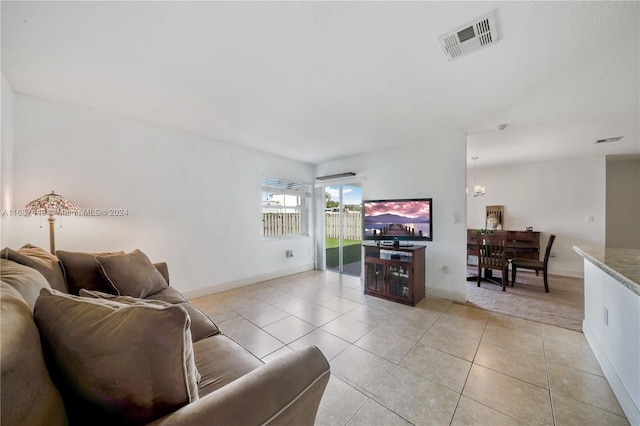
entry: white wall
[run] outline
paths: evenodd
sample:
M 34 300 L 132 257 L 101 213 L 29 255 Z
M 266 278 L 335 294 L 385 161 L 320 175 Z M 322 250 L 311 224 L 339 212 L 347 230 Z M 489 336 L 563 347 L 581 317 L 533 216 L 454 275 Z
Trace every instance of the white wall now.
M 466 301 L 466 200 L 465 193 L 466 141 L 464 133 L 459 133 L 448 138 L 379 151 L 321 164 L 316 167 L 316 176 L 345 172 L 354 172 L 363 180 L 362 193 L 363 199 L 382 199 L 428 197 L 433 198 L 433 242 L 426 242 L 426 289 L 428 295 L 462 301 Z M 446 275 L 442 273 L 442 265 L 447 265 L 450 272 Z M 454 224 L 454 217 L 459 221 Z
M 542 233 L 541 242 L 543 251 L 550 234 L 555 234 L 556 238 L 552 251 L 557 255 L 550 259 L 549 270 L 551 274 L 579 277 L 583 275 L 582 258 L 574 253 L 572 249 L 573 245 L 603 246 L 605 238 L 605 157 L 601 156 L 488 169 L 480 169 L 469 173 L 469 183 L 475 173 L 478 183 L 486 187 L 487 194 L 482 197 L 470 197 L 467 207 L 468 228 L 484 228 L 486 205 L 504 205 L 504 218 L 503 229 L 512 230 L 524 230 L 529 226 Z M 587 220 L 592 215 L 593 223 Z
M 606 178 L 606 246 L 619 248 L 640 249 L 640 160 L 635 159 L 615 161 L 607 161 Z
M 58 250 L 81 251 L 142 250 L 154 261 L 167 261 L 173 286 L 191 296 L 251 283 L 267 278 L 313 268 L 313 236 L 281 241 L 261 241 L 261 176 L 266 175 L 312 182 L 313 166 L 260 152 L 179 132 L 149 126 L 94 111 L 16 94 L 14 98 L 14 173 L 15 205 L 20 206 L 52 190 L 87 208 L 128 209 L 128 215 L 123 217 L 75 217 L 62 219 L 63 228 L 56 227 L 56 246 Z M 8 246 L 19 247 L 27 242 L 48 248 L 47 221 L 33 217 L 11 219 L 12 234 Z M 294 258 L 285 258 L 287 249 L 294 250 Z
M 10 236 L 9 219 L 5 220 L 8 216 L 13 206 L 12 202 L 13 192 L 13 91 L 2 73 L 1 80 L 1 87 L 0 91 L 1 99 L 1 124 L 0 163 L 0 247 L 4 247 Z

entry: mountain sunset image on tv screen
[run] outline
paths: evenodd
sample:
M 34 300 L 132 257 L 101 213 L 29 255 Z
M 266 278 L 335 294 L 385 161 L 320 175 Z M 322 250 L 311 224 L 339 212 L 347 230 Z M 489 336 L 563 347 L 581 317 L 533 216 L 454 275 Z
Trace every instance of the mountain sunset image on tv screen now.
M 432 198 L 423 199 L 372 200 L 363 200 L 363 238 L 367 240 L 419 240 L 432 241 Z

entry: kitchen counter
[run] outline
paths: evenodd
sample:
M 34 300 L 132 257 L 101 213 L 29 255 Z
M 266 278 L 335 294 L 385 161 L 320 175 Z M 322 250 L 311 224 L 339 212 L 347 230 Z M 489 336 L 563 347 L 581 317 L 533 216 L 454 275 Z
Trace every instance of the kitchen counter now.
M 634 249 L 607 248 L 601 247 L 573 246 L 573 250 L 577 253 L 582 256 L 636 294 L 640 297 L 640 250 Z
M 631 425 L 640 425 L 640 341 L 640 250 L 596 247 L 573 246 L 574 251 L 584 258 L 584 278 L 585 318 L 583 322 L 583 333 Z

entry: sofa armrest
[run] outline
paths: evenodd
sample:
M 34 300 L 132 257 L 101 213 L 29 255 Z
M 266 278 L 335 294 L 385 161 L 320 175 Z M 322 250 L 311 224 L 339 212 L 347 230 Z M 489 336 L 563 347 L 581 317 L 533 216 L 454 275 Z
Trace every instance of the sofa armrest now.
M 224 425 L 313 425 L 315 420 L 319 404 L 330 376 L 330 368 L 328 362 L 320 350 L 312 345 L 303 349 L 288 353 L 279 358 L 256 369 L 227 385 L 164 417 L 151 424 L 164 426 L 173 425 L 219 424 Z
M 156 267 L 156 268 L 161 274 L 164 278 L 168 285 L 169 283 L 169 275 L 168 266 L 166 262 L 160 262 L 152 264 Z

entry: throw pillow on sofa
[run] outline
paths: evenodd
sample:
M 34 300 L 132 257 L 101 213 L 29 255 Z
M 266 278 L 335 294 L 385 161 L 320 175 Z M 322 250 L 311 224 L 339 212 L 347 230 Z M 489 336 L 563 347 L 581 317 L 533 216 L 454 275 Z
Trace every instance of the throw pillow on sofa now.
M 41 348 L 41 339 L 33 319 L 32 312 L 19 292 L 4 281 L 5 275 L 0 285 L 0 323 L 1 371 L 0 381 L 2 388 L 0 403 L 0 425 L 41 425 L 62 426 L 68 424 L 63 401 L 48 372 Z M 43 282 L 45 277 L 40 276 Z
M 65 401 L 71 423 L 86 424 L 130 423 L 145 424 L 198 399 L 197 376 L 190 330 L 190 319 L 185 309 L 177 305 L 165 306 L 146 304 L 129 305 L 113 301 L 75 296 L 43 288 L 35 306 L 34 318 L 42 339 L 52 376 Z M 82 407 L 75 411 L 73 407 Z
M 163 276 L 144 253 L 137 249 L 129 253 L 110 256 L 97 256 L 96 258 L 104 275 L 119 295 L 143 298 L 160 291 L 169 285 Z
M 73 252 L 57 250 L 56 255 L 60 261 L 69 293 L 77 295 L 81 289 L 95 290 L 107 293 L 115 293 L 116 291 L 104 277 L 95 256 L 108 256 L 118 254 L 124 254 L 125 251 L 97 253 Z
M 79 296 L 100 299 L 108 300 L 119 303 L 129 305 L 135 305 L 137 304 L 142 305 L 146 304 L 158 306 L 165 307 L 173 305 L 171 303 L 159 300 L 151 299 L 144 299 L 127 296 L 116 295 L 102 292 L 83 289 L 81 289 L 79 295 Z
M 52 288 L 63 292 L 67 292 L 65 281 L 61 267 L 57 258 L 53 255 L 41 248 L 27 244 L 17 250 L 7 248 L 3 248 L 1 257 L 29 267 L 34 269 L 41 273 L 47 280 Z
M 9 285 L 18 291 L 32 312 L 37 299 L 42 288 L 50 288 L 50 284 L 40 272 L 32 268 L 7 259 L 0 259 L 0 277 L 3 282 Z
M 215 323 L 203 312 L 198 308 L 186 301 L 174 304 L 184 307 L 191 319 L 191 334 L 194 343 L 203 339 L 220 333 L 219 329 Z M 127 304 L 146 303 L 156 304 L 162 306 L 169 306 L 175 303 L 149 298 L 145 299 L 136 298 L 128 296 L 121 296 L 104 293 L 96 291 L 89 291 L 84 289 L 80 291 L 80 296 L 105 299 Z

